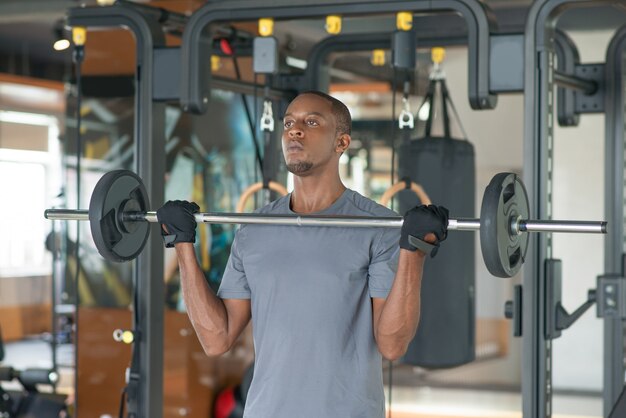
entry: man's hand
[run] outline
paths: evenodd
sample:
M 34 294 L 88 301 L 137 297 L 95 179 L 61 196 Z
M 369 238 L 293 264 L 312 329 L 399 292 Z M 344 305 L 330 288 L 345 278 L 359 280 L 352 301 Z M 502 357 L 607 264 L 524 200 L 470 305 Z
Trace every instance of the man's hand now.
M 157 218 L 162 227 L 161 231 L 166 247 L 171 248 L 177 243 L 184 242 L 195 243 L 195 235 L 196 221 L 193 214 L 198 212 L 200 208 L 196 203 L 186 201 L 176 200 L 166 202 L 162 207 L 157 210 Z
M 400 247 L 410 251 L 414 251 L 419 250 L 434 257 L 438 250 L 440 242 L 446 239 L 447 235 L 448 216 L 449 216 L 448 210 L 444 206 L 427 205 L 421 205 L 413 208 L 406 212 L 401 232 Z

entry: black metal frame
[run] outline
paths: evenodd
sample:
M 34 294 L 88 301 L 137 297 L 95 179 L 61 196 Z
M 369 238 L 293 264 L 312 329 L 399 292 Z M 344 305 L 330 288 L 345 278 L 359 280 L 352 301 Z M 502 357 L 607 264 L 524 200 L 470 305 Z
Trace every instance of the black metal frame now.
M 625 275 L 624 266 L 625 253 L 624 218 L 624 144 L 625 138 L 624 125 L 625 121 L 624 112 L 625 99 L 624 94 L 626 70 L 624 60 L 626 53 L 626 26 L 623 26 L 613 37 L 607 49 L 605 68 L 605 211 L 606 220 L 613 226 L 605 237 L 605 270 L 607 274 L 615 274 L 623 279 Z M 604 389 L 604 416 L 608 416 L 624 385 L 624 321 L 617 318 L 604 318 L 604 375 L 603 379 Z
M 531 203 L 531 216 L 548 220 L 551 216 L 550 204 L 551 200 L 553 124 L 554 42 L 554 21 L 563 11 L 573 8 L 623 4 L 623 2 L 606 0 L 544 0 L 533 3 L 528 15 L 525 37 L 525 87 L 524 180 Z M 544 264 L 552 255 L 552 242 L 550 234 L 537 234 L 531 238 L 523 277 L 522 312 L 522 382 L 523 416 L 537 418 L 550 417 L 552 412 L 552 343 L 546 332 L 547 309 L 551 309 L 547 295 Z M 613 391 L 611 386 L 615 383 L 605 381 L 605 390 Z
M 366 0 L 344 0 L 340 3 L 333 0 L 318 0 L 315 8 L 307 4 L 296 4 L 289 0 L 277 0 L 268 5 L 261 5 L 255 0 L 235 0 L 227 2 L 208 3 L 193 14 L 183 34 L 182 55 L 181 104 L 185 112 L 204 113 L 208 107 L 210 73 L 206 64 L 208 60 L 208 50 L 202 47 L 200 40 L 207 27 L 214 22 L 228 20 L 232 21 L 253 20 L 265 17 L 272 17 L 276 19 L 299 18 L 321 18 L 331 14 L 350 15 L 365 15 L 379 13 L 390 13 L 403 11 L 426 12 L 456 11 L 464 17 L 467 23 L 469 56 L 468 65 L 469 77 L 468 90 L 470 105 L 475 109 L 490 109 L 496 106 L 497 97 L 489 92 L 489 36 L 495 26 L 495 22 L 489 9 L 482 3 L 476 0 L 441 0 L 434 2 L 427 0 L 394 1 Z
M 580 63 L 579 53 L 575 44 L 564 31 L 556 30 L 554 35 L 555 47 L 555 51 L 557 58 L 557 68 L 561 71 L 568 74 L 573 74 L 576 66 Z M 577 126 L 580 118 L 575 109 L 575 99 L 573 90 L 561 87 L 557 89 L 557 112 L 559 125 L 564 126 Z
M 209 95 L 208 48 L 203 48 L 202 35 L 213 22 L 252 20 L 263 17 L 273 17 L 277 19 L 323 17 L 330 14 L 355 14 L 362 15 L 403 11 L 426 12 L 455 11 L 464 17 L 467 23 L 469 102 L 474 109 L 492 109 L 498 100 L 490 86 L 491 37 L 495 24 L 489 10 L 479 0 L 402 1 L 380 0 L 319 0 L 315 8 L 288 0 L 277 0 L 266 6 L 252 0 L 235 0 L 225 3 L 209 3 L 193 14 L 184 30 L 181 57 L 180 102 L 185 111 L 200 113 L 206 110 Z M 557 15 L 568 8 L 623 3 L 616 0 L 545 0 L 536 2 L 529 12 L 524 41 L 524 93 L 525 97 L 524 178 L 531 203 L 531 217 L 543 219 L 551 217 L 548 206 L 551 197 L 549 163 L 552 157 L 552 90 L 554 79 L 553 22 Z M 119 4 L 111 7 L 70 9 L 68 20 L 69 25 L 92 27 L 128 27 L 137 39 L 136 108 L 135 130 L 137 172 L 143 178 L 152 202 L 163 201 L 164 155 L 164 103 L 155 103 L 153 93 L 154 49 L 164 45 L 164 34 L 154 16 L 142 14 L 128 4 Z M 536 234 L 530 240 L 522 292 L 523 365 L 522 388 L 524 417 L 544 417 L 551 416 L 551 340 L 545 335 L 548 304 L 544 263 L 551 255 L 551 239 L 550 235 Z M 163 341 L 163 283 L 153 278 L 162 277 L 163 253 L 158 233 L 153 233 L 134 270 L 138 293 L 138 343 L 141 355 L 138 374 L 139 390 L 138 417 L 162 417 Z M 609 50 L 606 67 L 607 155 L 615 160 L 607 168 L 607 196 L 623 196 L 623 117 L 622 78 L 614 78 L 623 71 L 620 55 L 626 46 L 626 31 L 621 31 Z M 353 51 L 355 38 L 346 35 L 321 41 L 310 58 L 314 61 L 305 77 L 311 89 L 319 84 L 318 70 L 328 53 L 350 46 Z M 623 356 L 621 323 L 606 319 L 605 324 L 605 372 Z M 622 253 L 624 237 L 607 235 L 607 271 L 622 273 Z M 605 377 L 605 408 L 615 400 L 623 370 L 612 370 Z M 615 198 L 607 208 L 607 221 L 623 223 L 622 200 Z M 375 34 L 370 36 L 357 35 L 359 40 L 370 39 L 367 49 L 389 46 L 390 36 Z M 577 54 L 573 48 L 563 61 L 576 68 Z M 557 34 L 556 45 L 561 51 L 571 49 Z M 576 108 L 564 107 L 566 115 L 576 115 Z M 579 79 L 571 79 L 574 84 L 586 84 Z M 284 97 L 285 92 L 278 90 L 275 96 Z M 619 249 L 619 253 L 609 253 L 608 248 Z M 565 73 L 572 74 L 568 66 Z
M 163 180 L 165 176 L 165 104 L 153 102 L 153 48 L 165 46 L 165 36 L 159 23 L 154 16 L 148 16 L 123 2 L 110 7 L 94 8 L 73 8 L 68 11 L 67 21 L 70 26 L 82 26 L 90 28 L 115 27 L 126 27 L 135 35 L 137 55 L 135 102 L 135 171 L 143 179 L 151 202 L 162 202 L 164 198 Z M 130 380 L 136 387 L 136 399 L 129 398 L 129 407 L 138 410 L 138 417 L 160 418 L 162 414 L 163 371 L 164 301 L 163 267 L 164 257 L 160 235 L 155 225 L 144 249 L 135 262 L 133 277 L 136 306 L 135 339 L 133 361 L 138 360 L 137 371 L 131 369 Z
M 303 76 L 305 85 L 310 89 L 315 90 L 326 90 L 323 85 L 321 71 L 324 66 L 329 55 L 336 52 L 359 51 L 365 51 L 377 49 L 390 49 L 392 42 L 392 32 L 375 32 L 377 33 L 357 34 L 350 34 L 331 36 L 324 39 L 316 44 L 310 51 L 307 61 L 308 65 Z M 445 38 L 422 36 L 418 33 L 418 47 L 424 47 L 462 45 L 467 44 L 467 38 L 463 36 L 451 39 Z

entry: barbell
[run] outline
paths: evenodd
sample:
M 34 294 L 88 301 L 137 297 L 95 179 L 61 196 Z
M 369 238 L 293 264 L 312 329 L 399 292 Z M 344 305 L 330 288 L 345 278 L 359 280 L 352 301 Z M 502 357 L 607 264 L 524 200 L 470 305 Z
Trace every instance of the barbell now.
M 523 264 L 528 246 L 528 232 L 607 233 L 607 223 L 602 221 L 542 220 L 530 220 L 528 196 L 521 180 L 515 173 L 499 173 L 492 178 L 483 195 L 480 219 L 449 219 L 448 230 L 469 231 L 480 231 L 481 251 L 487 268 L 492 275 L 500 277 L 511 277 L 517 273 Z M 106 259 L 117 262 L 135 259 L 143 249 L 149 234 L 149 224 L 158 222 L 155 211 L 148 211 L 149 201 L 143 181 L 134 173 L 127 170 L 117 170 L 106 173 L 97 183 L 90 199 L 89 210 L 47 209 L 43 215 L 49 220 L 89 220 L 93 239 L 100 254 Z M 201 223 L 279 225 L 331 227 L 401 228 L 403 217 L 327 216 L 226 213 L 197 213 L 194 218 Z

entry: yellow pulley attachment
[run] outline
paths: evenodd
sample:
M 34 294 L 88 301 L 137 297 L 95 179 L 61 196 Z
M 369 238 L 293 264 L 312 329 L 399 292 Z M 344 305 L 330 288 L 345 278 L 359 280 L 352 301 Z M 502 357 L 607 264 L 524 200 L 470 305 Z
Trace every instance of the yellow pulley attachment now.
M 437 64 L 441 64 L 443 61 L 445 57 L 445 49 L 441 47 L 433 47 L 431 51 L 431 56 L 433 63 Z
M 260 35 L 264 37 L 272 36 L 274 31 L 274 22 L 273 18 L 260 18 L 258 22 L 258 30 Z
M 385 56 L 385 51 L 382 49 L 376 49 L 372 51 L 371 61 L 372 65 L 377 66 L 384 66 L 386 61 Z
M 325 28 L 327 32 L 327 33 L 335 35 L 340 33 L 342 29 L 342 20 L 341 16 L 337 15 L 329 15 L 326 17 L 326 21 Z
M 78 26 L 72 28 L 72 37 L 73 43 L 77 46 L 82 46 L 85 44 L 86 40 L 86 29 L 87 28 Z
M 216 55 L 211 55 L 211 71 L 214 72 L 218 71 L 221 67 L 221 60 L 220 56 Z
M 411 12 L 398 12 L 396 18 L 396 25 L 398 30 L 404 31 L 408 31 L 412 29 L 413 19 L 413 13 Z

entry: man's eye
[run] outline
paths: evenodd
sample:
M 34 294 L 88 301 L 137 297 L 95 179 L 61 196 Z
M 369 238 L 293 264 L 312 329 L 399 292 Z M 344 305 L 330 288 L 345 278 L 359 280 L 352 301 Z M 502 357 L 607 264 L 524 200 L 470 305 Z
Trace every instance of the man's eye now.
M 293 124 L 293 122 L 292 121 L 288 121 L 284 123 L 284 127 L 286 128 L 290 128 Z
M 315 120 L 310 120 L 306 122 L 308 123 L 307 124 L 311 126 L 317 126 L 318 124 L 319 123 Z

